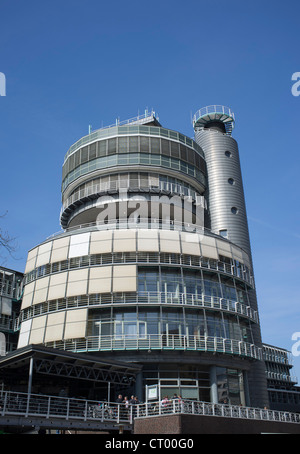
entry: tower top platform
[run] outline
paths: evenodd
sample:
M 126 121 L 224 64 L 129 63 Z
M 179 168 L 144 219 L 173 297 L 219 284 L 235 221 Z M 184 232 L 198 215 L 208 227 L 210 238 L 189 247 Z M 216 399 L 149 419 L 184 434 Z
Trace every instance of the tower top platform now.
M 194 130 L 199 129 L 208 129 L 218 124 L 220 125 L 220 128 L 214 128 L 217 129 L 223 130 L 224 133 L 231 136 L 234 126 L 235 122 L 235 118 L 234 114 L 231 109 L 225 106 L 217 105 L 211 105 L 200 109 L 195 113 L 192 119 Z

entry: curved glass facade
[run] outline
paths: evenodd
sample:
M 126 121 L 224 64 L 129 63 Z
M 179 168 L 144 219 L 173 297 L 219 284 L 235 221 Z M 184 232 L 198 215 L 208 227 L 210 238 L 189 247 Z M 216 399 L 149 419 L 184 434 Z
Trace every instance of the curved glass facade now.
M 227 225 L 214 234 L 210 230 L 210 209 L 205 154 L 199 145 L 187 136 L 159 126 L 137 125 L 108 127 L 94 132 L 74 144 L 66 155 L 63 168 L 61 224 L 66 230 L 52 237 L 29 252 L 25 273 L 22 307 L 19 323 L 20 329 L 19 347 L 34 343 L 77 352 L 87 352 L 112 359 L 139 363 L 143 368 L 142 374 L 137 381 L 135 392 L 143 400 L 145 385 L 158 384 L 162 393 L 178 392 L 190 398 L 220 401 L 226 397 L 233 403 L 251 403 L 251 371 L 254 364 L 262 361 L 261 346 L 256 335 L 259 324 L 250 254 L 222 236 L 221 232 L 227 231 Z M 100 194 L 105 196 L 101 210 L 102 222 L 98 222 L 99 207 L 98 198 Z M 129 201 L 131 210 L 136 210 L 134 219 L 124 207 Z M 182 222 L 183 214 L 191 214 L 188 222 Z M 152 193 L 165 196 L 154 202 Z M 140 207 L 143 202 L 145 211 L 137 209 L 133 201 Z M 186 198 L 192 199 L 192 205 L 185 205 Z M 105 203 L 115 209 L 106 212 Z M 135 197 L 121 193 L 124 189 Z
M 133 153 L 116 154 L 100 157 L 78 166 L 73 170 L 69 171 L 63 181 L 62 186 L 63 191 L 67 188 L 69 184 L 81 176 L 94 171 L 118 166 L 147 165 L 155 167 L 161 167 L 181 172 L 194 178 L 205 186 L 205 178 L 202 170 L 196 165 L 191 164 L 169 156 L 164 156 L 157 154 L 139 153 L 131 152 Z

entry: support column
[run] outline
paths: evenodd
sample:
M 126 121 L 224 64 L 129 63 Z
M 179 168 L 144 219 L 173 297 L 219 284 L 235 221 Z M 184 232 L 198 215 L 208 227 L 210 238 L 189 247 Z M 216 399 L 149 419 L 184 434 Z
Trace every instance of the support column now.
M 211 403 L 217 404 L 218 402 L 218 396 L 217 383 L 217 379 L 216 366 L 214 365 L 210 367 L 210 397 Z
M 248 376 L 247 371 L 244 371 L 243 374 L 244 393 L 245 397 L 245 405 L 247 406 L 251 406 L 250 396 L 249 391 Z
M 144 394 L 142 386 L 142 372 L 138 372 L 136 376 L 135 391 L 136 396 L 138 397 L 141 402 L 144 398 Z
M 32 394 L 31 393 L 32 387 L 33 369 L 33 357 L 31 357 L 30 360 L 29 366 L 29 370 L 28 387 L 28 395 Z

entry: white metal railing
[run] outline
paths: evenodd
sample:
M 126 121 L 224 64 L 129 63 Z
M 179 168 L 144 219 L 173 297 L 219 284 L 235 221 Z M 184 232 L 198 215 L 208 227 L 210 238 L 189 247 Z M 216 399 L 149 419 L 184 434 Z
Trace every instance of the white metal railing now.
M 87 336 L 86 338 L 67 340 L 62 340 L 46 343 L 47 346 L 75 352 L 102 351 L 143 350 L 172 350 L 176 351 L 183 350 L 208 352 L 217 353 L 223 353 L 261 360 L 262 356 L 261 349 L 255 345 L 246 342 L 220 337 L 196 335 L 164 334 L 122 334 L 109 335 Z
M 267 421 L 273 421 L 289 423 L 300 423 L 300 414 L 281 411 L 232 405 L 219 404 L 183 399 L 185 400 L 176 399 L 169 401 L 163 405 L 162 402 L 148 402 L 134 405 L 130 405 L 103 402 L 81 399 L 44 395 L 22 393 L 6 391 L 0 392 L 0 417 L 17 416 L 27 418 L 36 416 L 47 419 L 88 421 L 109 422 L 119 425 L 132 425 L 135 418 L 154 417 L 165 415 L 178 414 L 201 415 L 206 416 Z
M 132 119 L 123 121 L 116 120 L 116 123 L 109 126 L 94 130 L 93 131 L 89 130 L 89 134 L 83 137 L 74 143 L 69 149 L 66 154 L 64 160 L 64 164 L 69 156 L 81 147 L 97 140 L 101 140 L 110 137 L 118 135 L 116 128 L 123 126 L 143 126 L 143 120 L 150 116 L 155 116 L 155 112 L 151 112 L 151 114 L 148 113 L 148 115 L 136 117 Z M 154 128 L 148 127 L 149 131 L 148 132 L 144 130 L 143 134 L 159 137 L 168 138 L 178 140 L 182 143 L 196 149 L 201 156 L 204 157 L 202 149 L 191 138 L 175 131 L 171 130 L 158 126 Z M 137 130 L 134 134 L 138 134 Z
M 193 119 L 193 123 L 194 125 L 196 121 L 203 116 L 215 113 L 221 114 L 231 117 L 234 121 L 234 114 L 232 110 L 228 107 L 220 105 L 212 105 L 210 106 L 204 107 L 200 109 L 194 114 Z
M 56 232 L 50 235 L 46 240 L 71 232 L 78 230 L 82 231 L 83 229 L 94 230 L 123 229 L 150 229 L 169 230 L 184 231 L 203 234 L 225 240 L 218 233 L 200 225 L 189 223 L 184 221 L 180 222 L 171 220 L 165 220 L 141 218 L 138 221 L 130 218 L 120 218 L 116 219 L 110 219 L 107 221 L 94 221 L 89 223 L 81 224 Z
M 77 191 L 68 197 L 64 202 L 62 206 L 61 213 L 62 215 L 63 210 L 67 208 L 74 203 L 80 199 L 106 191 L 113 190 L 126 190 L 128 191 L 131 187 L 134 188 L 140 189 L 145 187 L 137 180 L 133 181 L 128 179 L 127 181 L 121 181 L 101 182 L 97 184 L 81 189 Z M 148 189 L 152 188 L 158 190 L 167 191 L 178 194 L 184 196 L 196 198 L 199 194 L 195 191 L 179 183 L 175 183 L 160 181 L 157 186 L 151 185 L 148 186 Z
M 148 402 L 137 406 L 135 418 L 151 417 L 169 414 L 187 414 L 209 416 L 214 416 L 232 418 L 268 421 L 273 421 L 293 423 L 300 423 L 300 414 L 266 409 L 238 406 L 234 405 L 216 404 L 183 399 L 174 399 L 163 405 L 163 402 Z
M 184 293 L 162 292 L 149 292 L 139 291 L 137 294 L 137 303 L 158 304 L 165 304 L 188 305 L 206 308 L 228 311 L 248 317 L 258 323 L 258 318 L 257 311 L 253 310 L 251 307 L 239 302 L 219 297 L 203 294 L 197 295 L 194 293 Z
M 82 399 L 24 393 L 5 391 L 0 392 L 0 416 L 21 416 L 25 417 L 36 416 L 47 418 L 71 419 L 75 419 L 83 421 L 96 420 L 103 422 L 113 422 L 117 424 L 123 423 L 128 424 L 132 424 L 132 411 L 123 404 L 109 403 Z
M 106 129 L 110 128 L 114 126 L 118 126 L 129 125 L 133 123 L 137 123 L 150 117 L 155 117 L 156 114 L 154 110 L 152 110 L 149 112 L 146 108 L 144 114 L 139 115 L 135 117 L 125 120 L 120 121 L 120 120 L 121 119 L 117 118 L 115 123 L 108 126 L 102 127 L 98 129 Z
M 71 306 L 74 307 L 89 307 L 115 305 L 130 305 L 139 306 L 145 304 L 153 306 L 161 305 L 189 306 L 193 307 L 233 313 L 248 318 L 258 324 L 258 316 L 257 311 L 253 310 L 251 307 L 236 301 L 208 295 L 196 295 L 192 293 L 153 292 L 139 291 L 135 293 L 111 294 L 100 294 L 98 299 L 93 298 L 94 295 L 83 295 L 78 298 L 69 298 L 53 300 L 35 305 L 25 309 L 21 312 L 19 317 L 16 318 L 15 325 L 18 329 L 20 323 L 30 318 L 42 315 L 47 313 L 66 309 Z
M 298 381 L 297 377 L 293 375 L 289 375 L 288 373 L 279 372 L 269 371 L 267 369 L 266 374 L 268 379 L 272 380 L 283 381 L 291 383 L 297 383 Z

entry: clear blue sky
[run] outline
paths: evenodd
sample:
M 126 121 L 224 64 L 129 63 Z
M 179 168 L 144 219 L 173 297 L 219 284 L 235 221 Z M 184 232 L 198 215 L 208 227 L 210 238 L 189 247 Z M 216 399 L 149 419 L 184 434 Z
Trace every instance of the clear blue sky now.
M 64 155 L 71 144 L 87 133 L 89 123 L 95 129 L 136 115 L 147 107 L 158 112 L 160 120 L 164 126 L 192 136 L 191 113 L 206 105 L 223 104 L 232 108 L 236 116 L 236 127 L 233 134 L 239 144 L 253 255 L 263 337 L 264 342 L 292 350 L 292 333 L 300 331 L 299 271 L 300 267 L 299 196 L 300 97 L 291 96 L 292 73 L 300 71 L 299 37 L 300 0 L 260 0 L 242 1 L 164 0 L 160 2 L 79 0 L 44 1 L 30 0 L 0 0 L 0 72 L 5 73 L 7 85 L 6 96 L 0 98 L 0 130 L 1 168 L 0 213 L 8 212 L 0 227 L 17 238 L 18 248 L 15 259 L 3 255 L 2 265 L 23 271 L 28 250 L 59 229 L 61 167 Z M 295 371 L 300 381 L 300 357 L 294 357 Z

